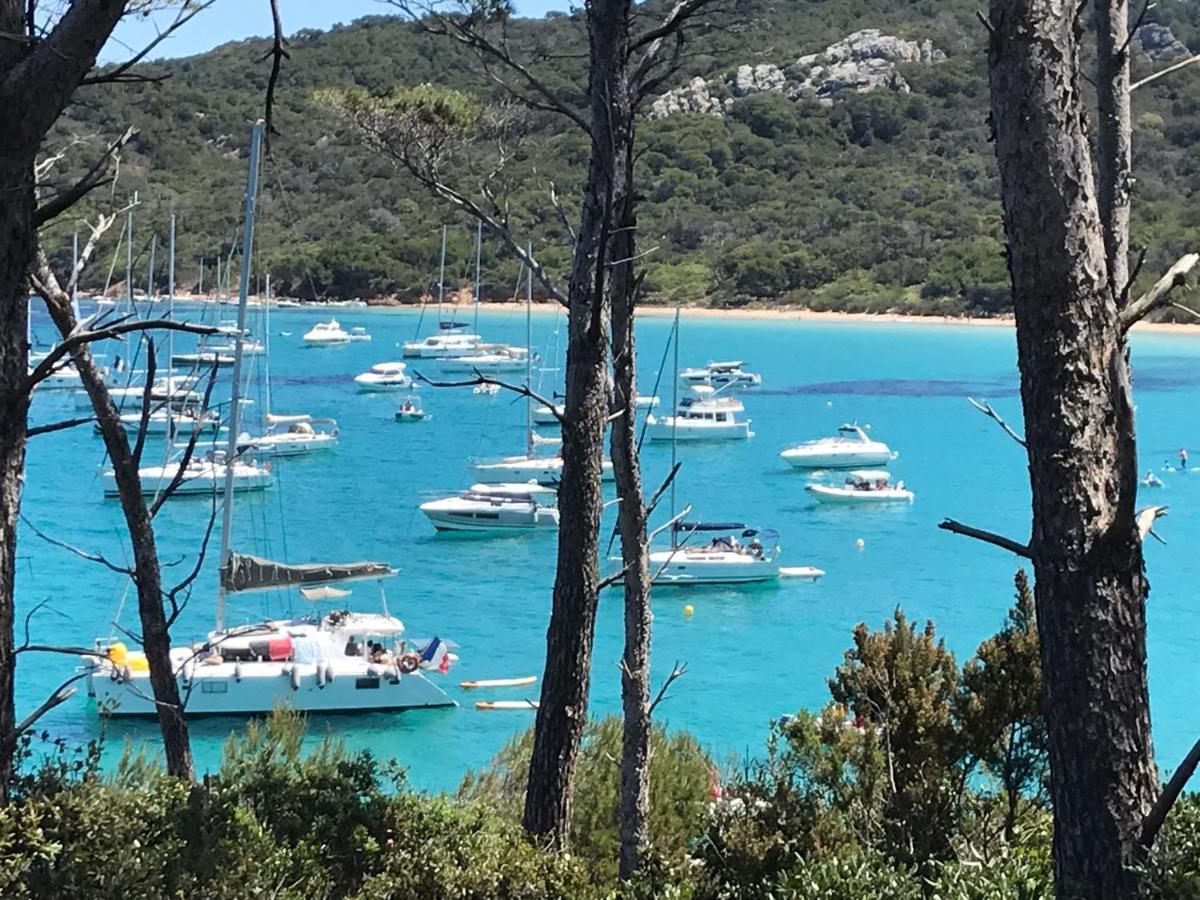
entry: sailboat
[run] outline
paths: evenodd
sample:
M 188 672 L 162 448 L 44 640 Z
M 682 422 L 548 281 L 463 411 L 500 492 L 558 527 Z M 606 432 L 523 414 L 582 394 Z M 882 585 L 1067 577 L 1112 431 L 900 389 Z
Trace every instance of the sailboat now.
M 312 602 L 344 599 L 351 592 L 335 585 L 366 579 L 377 580 L 397 574 L 388 564 L 376 562 L 338 564 L 287 565 L 233 552 L 230 545 L 233 508 L 232 472 L 228 472 L 222 516 L 221 561 L 216 602 L 216 625 L 203 642 L 171 648 L 170 658 L 185 699 L 184 715 L 255 715 L 267 713 L 282 703 L 304 712 L 376 711 L 456 705 L 425 673 L 434 670 L 447 671 L 453 658 L 448 644 L 436 637 L 418 648 L 403 640 L 405 625 L 388 611 L 385 600 L 377 614 L 338 609 L 325 614 L 227 627 L 224 619 L 227 594 L 295 587 Z M 84 657 L 88 693 L 102 710 L 113 716 L 149 716 L 157 714 L 145 654 L 131 653 L 123 643 L 97 643 L 98 655 Z M 253 130 L 243 260 L 251 259 L 255 190 L 263 124 L 256 123 Z M 244 326 L 249 285 L 249 264 L 242 272 L 238 324 Z M 242 359 L 239 336 L 234 369 L 240 375 Z M 237 433 L 237 403 L 233 407 L 231 434 Z
M 479 334 L 467 333 L 467 325 L 454 320 L 444 321 L 441 316 L 444 297 L 447 228 L 443 225 L 438 279 L 437 322 L 438 334 L 402 343 L 402 355 L 406 358 L 416 358 L 431 359 L 468 354 L 474 352 L 481 339 Z M 478 308 L 478 299 L 480 275 L 481 231 L 477 230 L 476 248 L 476 308 Z M 479 320 L 476 314 L 476 327 Z
M 239 395 L 242 365 L 242 344 L 245 338 L 245 307 L 249 289 L 250 249 L 252 245 L 254 187 L 248 191 L 246 231 L 243 244 L 243 287 L 236 333 L 231 391 L 229 441 L 226 450 L 211 449 L 184 462 L 185 449 L 174 460 L 166 460 L 160 465 L 139 467 L 138 471 L 143 493 L 156 494 L 178 480 L 172 496 L 204 494 L 231 494 L 236 491 L 257 491 L 270 487 L 274 480 L 269 466 L 260 466 L 250 459 L 241 457 L 236 441 L 242 404 Z M 101 473 L 100 480 L 106 497 L 120 496 L 115 471 L 109 468 Z M 176 434 L 175 413 L 167 403 L 161 419 L 154 420 L 154 428 L 162 422 L 167 434 Z M 173 313 L 174 287 L 174 220 L 172 216 L 172 243 L 169 304 Z M 257 179 L 258 159 L 258 140 L 256 136 L 252 149 L 252 180 Z M 208 420 L 198 419 L 196 427 L 210 427 Z M 130 413 L 122 416 L 123 423 L 137 414 Z M 208 411 L 200 411 L 201 416 L 209 416 Z M 168 341 L 174 332 L 168 331 Z
M 563 461 L 561 456 L 536 456 L 535 451 L 537 444 L 532 415 L 532 398 L 526 396 L 526 451 L 524 455 L 512 456 L 489 462 L 477 461 L 471 464 L 472 475 L 476 481 L 490 484 L 535 482 L 542 485 L 557 485 L 562 479 Z M 532 270 L 527 268 L 527 346 L 532 342 Z M 606 459 L 602 463 L 602 481 L 613 481 L 612 462 Z M 526 354 L 525 360 L 527 388 L 532 386 L 532 358 Z
M 263 382 L 265 399 L 264 431 L 257 435 L 245 432 L 237 436 L 237 453 L 262 457 L 288 457 L 335 449 L 338 443 L 339 431 L 337 420 L 326 417 L 317 417 L 307 414 L 279 415 L 271 414 L 270 336 L 269 317 L 270 313 L 271 275 L 266 275 L 265 302 L 263 306 L 264 328 L 266 335 Z

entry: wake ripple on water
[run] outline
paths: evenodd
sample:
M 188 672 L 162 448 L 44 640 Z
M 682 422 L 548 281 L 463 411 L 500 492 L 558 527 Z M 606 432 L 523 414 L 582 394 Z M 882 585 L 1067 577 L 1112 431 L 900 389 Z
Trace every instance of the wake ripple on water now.
M 970 396 L 993 398 L 1011 397 L 1018 394 L 1017 380 L 1009 378 L 999 378 L 991 380 L 975 381 L 926 379 L 869 379 L 810 383 L 756 391 L 758 395 L 842 395 L 865 396 L 955 397 Z

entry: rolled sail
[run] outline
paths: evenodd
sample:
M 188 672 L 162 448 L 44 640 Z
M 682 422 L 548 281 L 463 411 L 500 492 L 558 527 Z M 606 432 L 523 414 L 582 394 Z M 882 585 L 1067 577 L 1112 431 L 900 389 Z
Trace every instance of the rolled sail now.
M 387 563 L 364 561 L 341 564 L 325 563 L 291 565 L 233 552 L 221 572 L 221 582 L 224 589 L 232 593 L 261 590 L 279 587 L 297 587 L 319 585 L 354 580 L 383 578 L 396 573 Z

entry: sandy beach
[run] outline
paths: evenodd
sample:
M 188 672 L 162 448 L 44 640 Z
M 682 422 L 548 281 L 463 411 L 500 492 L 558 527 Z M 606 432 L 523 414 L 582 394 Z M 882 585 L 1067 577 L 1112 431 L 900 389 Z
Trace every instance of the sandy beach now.
M 694 319 L 733 319 L 753 321 L 777 320 L 799 322 L 845 324 L 894 324 L 918 326 L 941 325 L 967 327 L 1013 327 L 1014 319 L 1010 313 L 991 317 L 936 316 L 905 315 L 894 313 L 854 313 L 815 311 L 797 307 L 725 309 L 693 306 L 679 308 L 683 317 Z M 1134 331 L 1200 335 L 1200 320 L 1195 323 L 1139 322 L 1134 327 Z M 524 308 L 520 301 L 484 302 L 478 305 L 483 312 L 504 313 Z M 661 318 L 673 316 L 676 308 L 665 306 L 643 306 L 638 309 L 638 316 Z M 368 303 L 368 308 L 374 311 L 418 310 L 421 304 Z M 343 315 L 356 308 L 318 302 L 305 302 L 302 306 L 317 309 L 328 309 L 331 313 Z M 560 312 L 561 307 L 543 300 L 534 302 L 533 313 L 541 315 Z M 448 299 L 445 306 L 458 309 L 461 317 L 474 308 L 468 296 L 456 303 Z M 180 300 L 199 302 L 209 299 L 196 296 L 179 296 Z M 250 303 L 260 303 L 260 297 L 251 296 Z

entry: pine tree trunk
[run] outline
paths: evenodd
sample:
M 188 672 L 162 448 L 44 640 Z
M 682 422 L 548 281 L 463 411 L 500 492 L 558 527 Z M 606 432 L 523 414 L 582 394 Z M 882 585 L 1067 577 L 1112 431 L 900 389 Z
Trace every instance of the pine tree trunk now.
M 25 273 L 32 251 L 34 197 L 32 156 L 5 146 L 5 138 L 0 127 L 0 801 L 6 800 L 11 781 L 16 727 L 14 685 L 15 668 L 14 641 L 15 578 L 17 561 L 17 527 L 24 476 L 27 420 L 29 397 L 24 388 L 28 373 L 27 317 L 28 305 Z
M 649 841 L 651 718 L 649 710 L 651 626 L 649 555 L 640 461 L 638 456 L 636 354 L 634 319 L 636 292 L 632 262 L 635 252 L 636 221 L 633 214 L 632 157 L 623 167 L 625 178 L 619 221 L 623 226 L 613 242 L 612 258 L 623 261 L 614 266 L 611 282 L 612 346 L 616 418 L 612 421 L 611 454 L 618 497 L 618 523 L 624 572 L 624 615 L 625 641 L 622 663 L 623 737 L 621 765 L 621 783 L 619 877 L 626 881 L 636 874 Z
M 170 657 L 170 638 L 165 610 L 161 572 L 152 521 L 143 493 L 137 466 L 119 413 L 112 401 L 102 374 L 96 365 L 86 343 L 71 355 L 91 402 L 112 464 L 132 547 L 143 645 L 162 738 L 168 774 L 191 782 L 195 775 L 188 730 L 175 672 Z M 61 336 L 67 337 L 77 324 L 66 296 L 46 302 Z
M 1110 282 L 1115 296 L 1120 297 L 1129 279 L 1129 238 L 1132 174 L 1129 43 L 1128 0 L 1096 0 L 1098 132 L 1097 182 L 1100 214 L 1104 229 L 1104 239 Z
M 1035 595 L 1044 671 L 1055 827 L 1054 854 L 1058 897 L 1134 897 L 1138 880 L 1127 866 L 1136 858 L 1140 823 L 1153 802 L 1157 784 L 1151 741 L 1146 669 L 1145 606 L 1148 588 L 1134 513 L 1137 473 L 1130 374 L 1108 268 L 1080 89 L 1074 3 L 1063 0 L 991 0 L 989 57 L 992 105 L 1017 325 L 1018 352 L 1033 502 L 1032 554 L 1036 579 Z
M 613 101 L 624 94 L 623 62 L 628 56 L 628 21 L 630 0 L 588 0 L 586 12 L 590 46 L 589 98 L 592 124 L 592 146 L 568 290 L 568 341 L 562 453 L 564 464 L 559 496 L 560 523 L 557 568 L 547 640 L 547 658 L 536 722 L 523 819 L 524 830 L 557 852 L 568 849 L 573 779 L 586 718 L 599 581 L 599 528 L 603 500 L 601 492 L 604 429 L 607 410 L 608 250 L 613 228 L 613 198 L 629 128 Z

